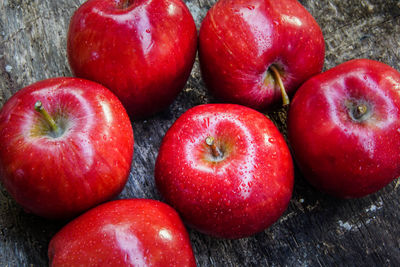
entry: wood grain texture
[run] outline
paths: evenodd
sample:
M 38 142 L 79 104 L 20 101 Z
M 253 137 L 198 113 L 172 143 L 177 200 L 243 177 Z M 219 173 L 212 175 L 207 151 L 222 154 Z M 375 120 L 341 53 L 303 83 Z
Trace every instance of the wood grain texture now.
M 220 240 L 189 230 L 198 266 L 386 266 L 400 266 L 400 188 L 395 182 L 379 192 L 363 199 L 349 200 L 338 200 L 317 192 L 297 173 L 293 197 L 289 207 L 282 218 L 269 229 L 252 237 L 239 240 Z M 75 9 L 85 0 L 0 0 L 0 107 L 15 92 L 35 81 L 57 76 L 71 76 L 66 57 L 66 36 L 69 20 Z M 368 58 L 382 61 L 400 71 L 400 2 L 395 0 L 318 0 L 301 0 L 302 4 L 307 8 L 321 26 L 326 42 L 326 53 L 325 70 L 352 58 Z M 148 198 L 161 199 L 154 185 L 154 165 L 161 139 L 171 124 L 187 109 L 199 104 L 213 102 L 212 97 L 207 93 L 200 75 L 198 61 L 196 61 L 190 78 L 184 90 L 168 110 L 150 119 L 133 123 L 135 138 L 135 154 L 129 181 L 119 198 Z M 67 222 L 49 222 L 25 213 L 10 197 L 4 189 L 0 186 L 0 266 L 47 266 L 47 246 L 51 236 Z M 197 27 L 215 0 L 186 0 L 187 4 L 195 19 Z M 285 130 L 284 119 L 276 112 L 270 114 L 281 130 Z

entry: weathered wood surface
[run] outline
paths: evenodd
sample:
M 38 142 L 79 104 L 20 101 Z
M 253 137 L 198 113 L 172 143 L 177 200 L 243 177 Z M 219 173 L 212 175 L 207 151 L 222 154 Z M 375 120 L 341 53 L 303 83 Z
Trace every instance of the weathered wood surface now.
M 338 265 L 363 266 L 400 266 L 400 187 L 393 183 L 380 192 L 362 199 L 352 200 L 338 200 L 315 191 L 297 174 L 293 197 L 286 213 L 277 223 L 267 230 L 252 237 L 235 241 L 215 239 L 189 230 L 198 265 L 205 266 L 332 266 Z M 42 79 L 58 76 L 71 76 L 66 57 L 66 33 L 70 17 L 74 11 L 85 0 L 0 0 L 0 107 L 14 93 L 24 86 Z M 302 4 L 311 12 L 322 28 L 327 43 L 325 70 L 352 58 L 369 58 L 383 61 L 400 71 L 400 2 L 395 0 L 301 0 Z M 163 135 L 176 118 L 191 106 L 214 101 L 206 91 L 200 75 L 197 61 L 184 90 L 168 110 L 150 119 L 134 123 L 135 141 L 135 156 L 129 181 L 120 198 L 160 198 L 154 184 L 153 176 L 155 159 Z M 35 216 L 25 214 L 0 185 L 0 266 L 45 266 L 47 262 L 47 246 L 51 236 L 67 222 L 46 221 Z M 216 0 L 186 0 L 199 28 L 202 19 Z

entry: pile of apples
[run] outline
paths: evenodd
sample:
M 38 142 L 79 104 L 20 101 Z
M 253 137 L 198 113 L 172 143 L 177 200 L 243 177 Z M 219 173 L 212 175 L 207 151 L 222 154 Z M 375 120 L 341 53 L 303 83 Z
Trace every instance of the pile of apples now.
M 188 9 L 181 0 L 89 0 L 76 11 L 71 20 L 67 46 L 69 63 L 76 78 L 55 78 L 39 82 L 22 89 L 9 99 L 0 112 L 0 179 L 10 194 L 26 211 L 51 219 L 69 219 L 78 216 L 52 238 L 48 252 L 50 265 L 58 266 L 196 266 L 195 260 L 188 235 L 182 221 L 201 232 L 220 238 L 243 238 L 264 230 L 278 220 L 286 209 L 292 194 L 294 174 L 291 152 L 282 135 L 272 122 L 261 112 L 284 105 L 288 107 L 288 137 L 293 155 L 303 175 L 317 189 L 340 198 L 357 198 L 376 192 L 400 175 L 400 73 L 385 64 L 366 59 L 358 59 L 346 62 L 321 74 L 324 61 L 325 47 L 322 32 L 314 19 L 297 0 L 220 0 L 211 8 L 202 22 L 198 43 L 196 26 Z M 131 168 L 134 141 L 131 120 L 146 118 L 167 108 L 186 83 L 195 59 L 198 45 L 202 78 L 211 93 L 225 104 L 204 104 L 188 110 L 173 124 L 164 137 L 155 166 L 155 179 L 158 190 L 169 205 L 154 200 L 138 199 L 117 200 L 101 204 L 118 195 L 125 185 Z

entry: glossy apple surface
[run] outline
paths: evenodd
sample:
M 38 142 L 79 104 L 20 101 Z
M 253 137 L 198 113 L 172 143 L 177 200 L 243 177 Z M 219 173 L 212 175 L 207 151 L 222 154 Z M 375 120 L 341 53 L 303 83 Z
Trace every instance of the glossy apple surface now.
M 194 21 L 188 9 L 181 0 L 88 0 L 76 11 L 71 20 L 69 28 L 67 49 L 69 62 L 73 73 L 77 76 L 101 83 L 117 95 L 133 119 L 146 117 L 166 108 L 183 88 L 187 80 L 194 62 L 197 46 L 197 33 Z
M 337 197 L 346 198 L 362 197 L 375 192 L 382 188 L 400 175 L 400 73 L 385 64 L 371 60 L 362 59 L 346 62 L 336 67 L 307 81 L 298 91 L 295 96 L 289 111 L 288 126 L 289 139 L 295 155 L 296 160 L 302 172 L 312 185 L 321 190 Z
M 118 98 L 101 85 L 86 80 L 71 78 L 55 78 L 36 83 L 20 90 L 6 102 L 0 112 L 0 179 L 12 197 L 27 211 L 48 218 L 68 218 L 76 215 L 95 205 L 107 200 L 120 193 L 128 179 L 133 153 L 133 133 L 129 118 Z M 43 106 L 58 125 L 59 132 L 52 131 L 40 112 L 35 110 L 36 101 L 41 101 Z
M 48 251 L 50 266 L 151 266 L 155 267 L 172 266 L 188 267 L 196 265 L 188 234 L 176 211 L 167 205 L 158 201 L 142 199 L 127 199 L 114 201 L 103 204 L 91 210 L 69 223 L 54 236 L 50 242 Z
M 321 72 L 324 61 L 325 47 L 322 32 L 314 19 L 302 5 L 297 0 L 220 0 L 210 9 L 202 23 L 199 38 L 199 56 L 202 75 L 208 88 L 218 99 L 228 102 L 242 104 L 256 109 L 263 110 L 282 103 L 282 97 L 271 67 L 274 66 L 280 74 L 282 81 L 289 96 L 293 94 L 302 83 L 312 76 Z
M 155 168 L 155 175 L 157 187 L 166 201 L 176 208 L 186 223 L 204 233 L 223 238 L 239 238 L 248 236 L 263 230 L 276 221 L 286 209 L 292 194 L 293 180 L 293 168 L 291 156 L 287 146 L 281 134 L 271 121 L 261 113 L 243 106 L 228 104 L 207 104 L 192 108 L 182 115 L 172 126 L 165 135 L 160 148 Z M 214 139 L 213 145 L 209 144 L 210 138 Z M 213 149 L 217 150 L 219 154 L 215 154 Z

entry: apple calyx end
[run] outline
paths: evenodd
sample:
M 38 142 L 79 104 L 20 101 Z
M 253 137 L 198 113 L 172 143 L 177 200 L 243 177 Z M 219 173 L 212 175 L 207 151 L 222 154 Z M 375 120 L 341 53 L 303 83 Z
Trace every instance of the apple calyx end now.
M 353 114 L 354 117 L 359 120 L 360 119 L 368 112 L 368 107 L 364 104 L 359 104 L 361 105 L 357 105 L 356 109 L 355 107 L 355 112 Z
M 51 130 L 52 131 L 56 133 L 57 133 L 59 132 L 59 128 L 54 120 L 44 108 L 42 103 L 41 101 L 37 101 L 34 106 L 34 109 L 42 115 L 42 117 L 49 126 Z
M 220 150 L 215 144 L 215 140 L 212 136 L 208 136 L 205 140 L 205 143 L 210 147 L 213 157 L 218 158 L 222 158 L 223 155 Z
M 278 85 L 280 89 L 282 97 L 282 105 L 285 107 L 289 105 L 290 104 L 290 100 L 288 96 L 285 88 L 282 81 L 280 72 L 279 71 L 276 66 L 272 65 L 271 64 L 268 71 L 270 70 L 274 80 Z

